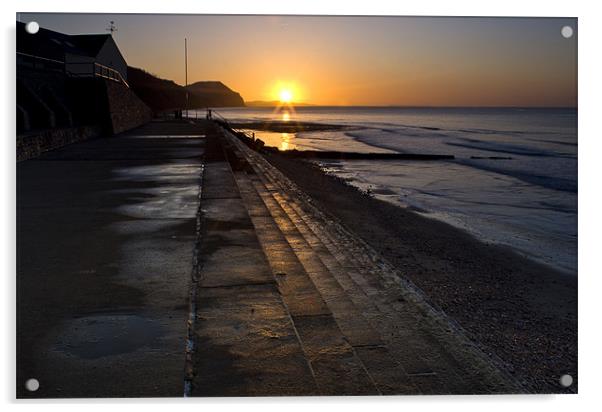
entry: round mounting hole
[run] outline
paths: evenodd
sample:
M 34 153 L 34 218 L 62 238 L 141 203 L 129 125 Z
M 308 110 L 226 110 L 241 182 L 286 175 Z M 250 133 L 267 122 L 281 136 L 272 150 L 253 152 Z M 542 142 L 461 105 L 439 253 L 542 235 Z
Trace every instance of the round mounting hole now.
M 567 374 L 560 376 L 560 385 L 566 388 L 570 387 L 573 383 L 573 378 L 571 375 Z
M 25 26 L 25 30 L 30 34 L 36 34 L 39 30 L 40 27 L 38 23 L 34 21 L 30 21 L 32 22 L 28 22 Z
M 25 386 L 28 391 L 34 392 L 38 390 L 40 385 L 38 380 L 34 378 L 30 378 L 25 382 Z
M 563 26 L 561 30 L 561 33 L 564 38 L 568 39 L 572 37 L 573 35 L 573 28 L 570 26 Z

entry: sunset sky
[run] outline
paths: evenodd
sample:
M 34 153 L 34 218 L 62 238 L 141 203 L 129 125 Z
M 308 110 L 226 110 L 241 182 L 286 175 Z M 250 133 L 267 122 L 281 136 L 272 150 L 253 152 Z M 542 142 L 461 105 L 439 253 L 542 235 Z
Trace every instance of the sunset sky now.
M 539 18 L 435 18 L 411 17 L 223 16 L 174 15 L 45 14 L 19 14 L 18 21 L 38 21 L 42 27 L 71 34 L 103 33 L 113 19 L 118 29 L 115 39 L 129 65 L 139 67 L 157 75 L 184 84 L 184 38 L 188 37 L 188 83 L 203 80 L 219 80 L 241 94 L 246 101 L 278 99 L 282 89 L 290 89 L 294 101 L 325 105 L 490 106 L 577 106 L 577 35 L 567 40 L 560 35 L 562 26 L 571 25 L 577 34 L 576 19 Z

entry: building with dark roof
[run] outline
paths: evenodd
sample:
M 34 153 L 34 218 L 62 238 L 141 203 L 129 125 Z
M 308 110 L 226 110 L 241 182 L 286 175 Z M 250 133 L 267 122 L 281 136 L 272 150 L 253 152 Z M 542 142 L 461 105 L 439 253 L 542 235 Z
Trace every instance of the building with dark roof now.
M 150 120 L 152 112 L 131 89 L 127 81 L 127 64 L 111 34 L 70 35 L 42 28 L 35 34 L 27 33 L 24 23 L 17 22 L 16 49 L 17 56 L 16 85 L 17 138 L 18 158 L 23 159 L 34 157 L 44 151 L 93 136 L 108 135 L 123 132 Z
M 72 75 L 92 75 L 104 71 L 114 77 L 120 77 L 127 82 L 127 64 L 112 36 L 108 34 L 98 34 L 70 35 L 42 28 L 35 34 L 26 33 L 24 22 L 17 22 L 17 62 L 26 64 L 36 57 L 41 63 L 44 59 L 50 67 L 54 61 L 57 68 L 62 64 L 65 71 Z

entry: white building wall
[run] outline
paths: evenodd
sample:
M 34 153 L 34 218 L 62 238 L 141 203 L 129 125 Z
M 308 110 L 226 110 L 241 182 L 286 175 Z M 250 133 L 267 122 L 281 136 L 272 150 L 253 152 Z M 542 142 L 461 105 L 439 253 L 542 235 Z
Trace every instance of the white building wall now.
M 67 53 L 65 56 L 65 67 L 67 72 L 71 74 L 83 76 L 94 76 L 94 63 L 95 59 L 91 57 L 83 56 L 74 54 Z
M 116 70 L 120 72 L 121 76 L 127 81 L 127 64 L 119 49 L 113 39 L 110 36 L 98 53 L 96 57 L 96 61 L 101 64 L 107 66 Z

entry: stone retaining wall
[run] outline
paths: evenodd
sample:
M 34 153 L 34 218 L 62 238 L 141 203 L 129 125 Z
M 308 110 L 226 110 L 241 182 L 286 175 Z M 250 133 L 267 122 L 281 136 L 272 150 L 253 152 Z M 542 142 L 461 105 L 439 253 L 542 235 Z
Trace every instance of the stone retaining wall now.
M 120 83 L 108 80 L 105 80 L 109 120 L 109 133 L 116 134 L 132 129 L 148 122 L 152 119 L 152 111 L 131 89 Z
M 89 115 L 87 120 L 97 124 L 92 126 L 82 126 L 55 128 L 31 132 L 17 136 L 17 161 L 34 158 L 46 151 L 52 150 L 69 144 L 105 135 L 109 136 L 127 131 L 149 122 L 152 118 L 152 111 L 131 89 L 124 85 L 110 80 L 97 79 L 92 83 L 81 83 L 81 92 L 87 97 L 85 110 Z
M 56 129 L 46 130 L 34 133 L 17 136 L 16 150 L 17 152 L 17 161 L 26 160 L 40 156 L 43 152 L 51 150 L 73 143 L 101 136 L 101 130 L 100 126 L 81 126 L 77 127 Z

